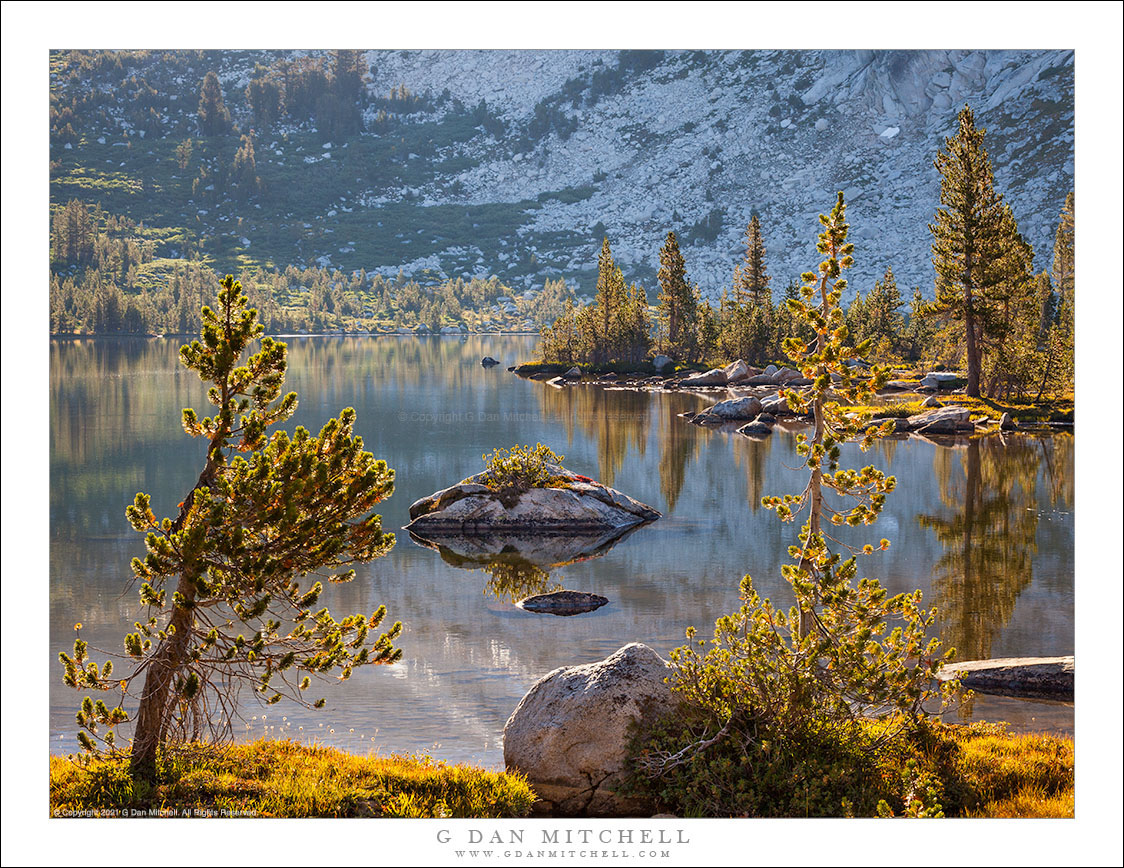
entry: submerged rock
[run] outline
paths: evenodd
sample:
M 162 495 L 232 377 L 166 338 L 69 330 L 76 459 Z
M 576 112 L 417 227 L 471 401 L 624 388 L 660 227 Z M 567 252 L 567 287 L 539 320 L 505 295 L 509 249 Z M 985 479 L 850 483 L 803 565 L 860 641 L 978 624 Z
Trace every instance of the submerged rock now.
M 561 590 L 550 593 L 534 595 L 519 601 L 516 605 L 526 611 L 563 616 L 570 616 L 596 610 L 609 602 L 608 598 L 595 594 L 569 590 Z
M 762 421 L 755 420 L 737 429 L 737 433 L 739 433 L 749 437 L 762 438 L 769 436 L 772 432 L 772 426 Z
M 540 679 L 522 699 L 504 727 L 504 759 L 507 770 L 523 772 L 540 799 L 534 810 L 555 816 L 625 816 L 651 813 L 651 806 L 641 800 L 620 795 L 615 790 L 623 782 L 628 746 L 636 727 L 642 731 L 661 717 L 674 711 L 677 702 L 664 679 L 671 673 L 667 664 L 648 646 L 634 642 L 597 663 L 559 668 Z
M 490 367 L 501 364 L 499 361 L 490 356 L 484 356 L 481 361 L 481 365 L 484 367 Z

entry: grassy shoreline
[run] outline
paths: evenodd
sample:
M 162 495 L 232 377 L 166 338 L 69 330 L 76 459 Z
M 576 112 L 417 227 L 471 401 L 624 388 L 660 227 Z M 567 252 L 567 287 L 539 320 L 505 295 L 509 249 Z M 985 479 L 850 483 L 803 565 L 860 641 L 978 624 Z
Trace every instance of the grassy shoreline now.
M 534 800 L 533 791 L 522 776 L 461 765 L 451 765 L 427 756 L 360 756 L 329 747 L 301 744 L 294 741 L 261 739 L 250 743 L 210 747 L 190 746 L 160 760 L 156 784 L 135 783 L 129 776 L 127 757 L 51 756 L 50 761 L 50 811 L 52 816 L 160 816 L 160 811 L 177 811 L 173 816 L 229 817 L 234 816 L 304 818 L 316 817 L 497 818 L 526 816 Z
M 523 775 L 445 763 L 427 756 L 360 756 L 336 749 L 284 740 L 263 739 L 247 744 L 186 748 L 161 760 L 155 785 L 136 784 L 128 775 L 128 758 L 103 759 L 84 756 L 50 756 L 50 816 L 54 817 L 89 817 L 456 818 L 517 818 L 529 815 L 536 796 Z M 957 807 L 949 816 L 1002 818 L 1074 816 L 1074 738 L 1041 734 L 1011 734 L 999 724 L 978 724 L 970 726 L 939 725 L 939 730 L 958 753 L 953 777 L 945 782 L 946 793 Z

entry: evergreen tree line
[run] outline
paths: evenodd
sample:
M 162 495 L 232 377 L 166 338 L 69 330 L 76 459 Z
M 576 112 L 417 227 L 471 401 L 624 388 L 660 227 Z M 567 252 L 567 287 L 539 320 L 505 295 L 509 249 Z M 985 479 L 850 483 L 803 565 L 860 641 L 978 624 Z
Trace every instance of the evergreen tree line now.
M 143 237 L 144 226 L 73 200 L 54 211 L 51 233 L 50 322 L 51 334 L 191 334 L 200 329 L 199 310 L 213 292 L 216 272 L 200 260 L 160 257 L 157 242 Z M 326 268 L 289 266 L 283 269 L 249 268 L 239 277 L 264 326 L 270 333 L 426 325 L 433 332 L 448 324 L 475 329 L 506 324 L 496 309 L 498 299 L 514 295 L 498 278 L 457 278 L 426 284 L 401 276 L 390 278 L 360 270 L 349 274 Z M 534 298 L 522 302 L 518 318 L 544 322 L 560 317 L 574 292 L 562 279 L 548 280 Z
M 990 165 L 969 107 L 960 115 L 958 132 L 939 153 L 936 164 L 942 175 L 942 204 L 931 227 L 936 284 L 935 301 L 927 302 L 915 286 L 907 308 L 890 266 L 867 292 L 858 291 L 845 312 L 847 336 L 874 363 L 909 363 L 967 369 L 968 395 L 1007 399 L 1055 397 L 1072 392 L 1074 373 L 1074 197 L 1070 193 L 1060 216 L 1050 270 L 1034 271 L 1032 249 L 1019 233 L 1011 207 L 995 189 Z M 738 358 L 755 365 L 784 362 L 784 338 L 813 339 L 806 326 L 792 315 L 800 286 L 792 280 L 774 303 L 759 218 L 753 215 L 745 232 L 745 253 L 716 309 L 690 280 L 675 232 L 669 232 L 659 257 L 657 304 L 649 306 L 644 288 L 634 283 L 626 292 L 624 278 L 612 262 L 607 237 L 602 245 L 595 302 L 584 308 L 568 307 L 554 325 L 542 331 L 541 353 L 545 362 L 598 365 L 637 362 L 656 351 L 685 362 L 723 364 Z
M 339 50 L 293 58 L 282 52 L 263 52 L 270 59 L 256 63 L 248 85 L 225 89 L 218 74 L 224 59 L 221 51 L 72 51 L 52 52 L 52 83 L 49 106 L 49 130 L 52 144 L 76 146 L 81 141 L 77 130 L 118 126 L 118 119 L 125 120 L 134 132 L 150 137 L 192 133 L 208 137 L 268 132 L 281 123 L 314 125 L 325 140 L 356 135 L 364 129 L 365 111 L 375 109 L 375 125 L 381 130 L 396 115 L 438 107 L 453 99 L 447 93 L 438 98 L 409 91 L 404 85 L 392 88 L 386 96 L 371 96 L 366 85 L 371 75 L 363 51 Z M 453 107 L 460 113 L 467 111 L 459 103 Z

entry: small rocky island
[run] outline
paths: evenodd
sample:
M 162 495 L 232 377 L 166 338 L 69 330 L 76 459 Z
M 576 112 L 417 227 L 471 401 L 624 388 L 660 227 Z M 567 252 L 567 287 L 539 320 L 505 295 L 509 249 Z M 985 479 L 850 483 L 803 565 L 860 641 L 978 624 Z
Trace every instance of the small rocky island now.
M 572 615 L 593 611 L 610 602 L 603 596 L 580 591 L 546 587 L 550 568 L 604 553 L 631 531 L 662 516 L 657 510 L 609 487 L 561 467 L 561 457 L 539 444 L 535 446 L 498 450 L 487 460 L 485 471 L 416 501 L 409 509 L 411 521 L 405 528 L 417 544 L 437 550 L 445 561 L 466 569 L 482 569 L 492 574 L 497 587 L 510 596 L 515 589 L 523 591 L 522 599 L 510 597 L 523 611 L 557 615 Z
M 495 484 L 488 470 L 414 502 L 408 511 L 412 520 L 405 529 L 427 538 L 431 532 L 473 535 L 512 531 L 552 534 L 580 531 L 589 532 L 623 530 L 661 518 L 659 511 L 616 490 L 549 462 L 544 468 L 549 477 L 544 485 Z

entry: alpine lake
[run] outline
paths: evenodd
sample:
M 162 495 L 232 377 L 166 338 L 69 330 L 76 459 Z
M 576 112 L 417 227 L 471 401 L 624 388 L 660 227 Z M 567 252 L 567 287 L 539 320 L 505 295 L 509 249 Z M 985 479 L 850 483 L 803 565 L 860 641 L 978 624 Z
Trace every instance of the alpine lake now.
M 557 667 L 594 662 L 632 641 L 645 642 L 666 658 L 692 625 L 707 639 L 717 617 L 739 607 L 739 581 L 748 572 L 761 594 L 786 605 L 791 598 L 780 571 L 799 528 L 758 505 L 763 494 L 798 493 L 804 485 L 791 426 L 761 440 L 690 424 L 678 414 L 712 404 L 716 396 L 583 385 L 561 389 L 518 377 L 506 367 L 534 358 L 536 337 L 475 335 L 464 337 L 290 337 L 286 389 L 298 392 L 300 405 L 286 429 L 302 425 L 315 433 L 344 407 L 353 406 L 364 445 L 396 471 L 395 493 L 381 505 L 384 529 L 398 536 L 389 555 L 358 567 L 354 582 L 328 586 L 321 600 L 337 617 L 387 606 L 387 621 L 404 623 L 399 664 L 360 667 L 346 683 L 332 679 L 321 687 L 327 706 L 311 711 L 286 701 L 266 707 L 245 694 L 236 738 L 273 737 L 323 743 L 358 753 L 430 753 L 442 759 L 502 768 L 502 731 L 509 714 L 536 680 Z M 867 452 L 847 446 L 840 466 L 875 465 L 898 478 L 878 522 L 844 537 L 857 545 L 887 537 L 892 547 L 860 560 L 860 574 L 878 578 L 892 593 L 922 589 L 925 605 L 939 608 L 938 632 L 960 660 L 1074 653 L 1074 438 L 1071 432 L 965 438 L 889 437 Z M 204 443 L 183 434 L 181 409 L 208 410 L 205 386 L 177 360 L 183 338 L 55 340 L 50 343 L 50 752 L 76 751 L 74 713 L 83 695 L 62 685 L 58 652 L 71 650 L 77 621 L 92 648 L 117 653 L 142 612 L 129 564 L 145 547 L 124 517 L 137 491 L 149 492 L 156 516 L 173 516 L 203 467 Z M 529 565 L 516 558 L 468 559 L 422 545 L 403 530 L 411 502 L 483 469 L 482 456 L 498 447 L 539 442 L 565 457 L 566 468 L 612 486 L 664 513 L 612 544 L 556 564 Z M 1005 720 L 1017 731 L 1073 732 L 1073 704 L 976 695 L 949 719 Z M 561 588 L 603 595 L 609 604 L 568 618 L 522 611 L 513 604 L 524 596 Z M 482 368 L 485 354 L 502 364 Z

